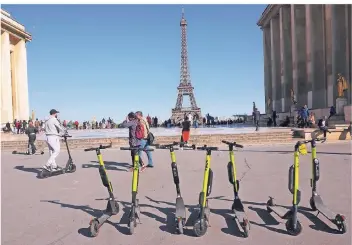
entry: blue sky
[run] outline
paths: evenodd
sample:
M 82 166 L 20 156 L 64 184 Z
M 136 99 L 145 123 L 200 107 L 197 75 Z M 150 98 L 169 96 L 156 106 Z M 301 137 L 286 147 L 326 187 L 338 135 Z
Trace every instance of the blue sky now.
M 50 109 L 55 108 L 60 111 L 60 119 L 91 120 L 94 115 L 98 118 L 110 116 L 117 121 L 123 120 L 129 111 L 141 110 L 146 113 L 166 120 L 171 114 L 171 109 L 175 106 L 180 73 L 180 31 L 181 5 L 2 5 L 14 18 L 24 25 L 33 37 L 32 42 L 27 44 L 29 94 L 30 102 L 30 110 L 34 109 L 38 117 L 42 118 L 47 115 Z M 188 49 L 191 77 L 198 106 L 201 107 L 203 115 L 207 113 L 216 116 L 228 116 L 239 113 L 251 113 L 253 100 L 260 111 L 264 113 L 263 50 L 262 31 L 255 25 L 266 5 L 184 5 L 186 19 L 188 23 Z

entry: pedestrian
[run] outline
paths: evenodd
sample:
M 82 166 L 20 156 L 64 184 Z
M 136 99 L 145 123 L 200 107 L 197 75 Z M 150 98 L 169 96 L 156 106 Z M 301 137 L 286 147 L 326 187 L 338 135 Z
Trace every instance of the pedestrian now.
M 254 117 L 256 129 L 255 131 L 259 131 L 259 127 L 260 113 L 258 109 L 256 108 L 255 107 L 254 116 Z
M 127 116 L 125 121 L 121 124 L 120 123 L 120 127 L 129 129 L 129 143 L 130 147 L 140 147 L 141 145 L 141 138 L 143 138 L 143 135 L 140 139 L 140 137 L 137 138 L 136 134 L 140 134 L 142 132 L 138 131 L 141 130 L 137 123 L 139 123 L 135 113 L 131 112 L 127 115 Z M 133 170 L 134 161 L 134 157 L 136 153 L 136 150 L 131 150 L 131 152 L 132 166 L 130 170 Z M 143 171 L 146 167 L 142 160 L 142 158 L 139 158 L 140 170 L 141 171 Z
M 329 120 L 332 116 L 336 115 L 336 111 L 334 106 L 331 106 L 330 109 L 330 114 L 328 118 Z
M 146 118 L 143 117 L 143 113 L 141 111 L 137 111 L 136 114 L 136 116 L 139 121 L 139 122 L 143 127 L 144 135 L 143 139 L 140 140 L 141 143 L 140 148 L 143 149 L 149 150 L 150 140 L 149 141 L 150 133 L 151 133 L 150 130 L 149 124 Z M 153 168 L 153 162 L 152 155 L 151 151 L 145 151 L 146 155 L 147 153 L 148 161 L 148 165 L 146 165 L 146 167 Z M 140 159 L 142 156 L 142 151 L 140 151 L 139 153 Z
M 38 129 L 34 126 L 32 120 L 31 122 L 30 120 L 29 125 L 25 131 L 28 137 L 28 154 L 35 154 L 36 150 L 35 142 L 36 140 L 36 134 L 38 133 Z M 30 150 L 30 146 L 31 148 L 31 153 Z
M 275 110 L 274 110 L 272 115 L 274 127 L 278 126 L 277 125 L 276 118 L 277 120 L 277 114 Z
M 323 118 L 319 120 L 318 125 L 319 129 L 323 131 L 324 142 L 326 139 L 326 132 L 332 133 L 330 132 L 332 131 L 329 131 L 326 125 L 326 116 L 323 117 Z
M 48 171 L 58 170 L 62 169 L 56 163 L 56 157 L 59 155 L 60 151 L 60 136 L 66 132 L 66 130 L 61 124 L 57 118 L 57 114 L 60 112 L 52 108 L 49 113 L 50 114 L 49 119 L 45 122 L 44 126 L 44 130 L 46 135 L 46 140 L 49 150 L 49 154 L 50 156 L 47 162 L 43 167 L 44 169 Z
M 181 148 L 185 142 L 187 144 L 189 140 L 190 136 L 190 132 L 191 122 L 189 119 L 189 117 L 185 116 L 184 121 L 182 123 L 182 131 L 181 140 L 182 144 L 181 142 Z

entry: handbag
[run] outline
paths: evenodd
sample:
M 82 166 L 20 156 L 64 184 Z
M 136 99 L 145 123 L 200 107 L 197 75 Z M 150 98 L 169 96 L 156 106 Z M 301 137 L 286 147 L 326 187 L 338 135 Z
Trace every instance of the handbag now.
M 153 144 L 155 138 L 153 134 L 150 132 L 149 132 L 147 136 L 147 140 L 148 144 L 149 145 Z

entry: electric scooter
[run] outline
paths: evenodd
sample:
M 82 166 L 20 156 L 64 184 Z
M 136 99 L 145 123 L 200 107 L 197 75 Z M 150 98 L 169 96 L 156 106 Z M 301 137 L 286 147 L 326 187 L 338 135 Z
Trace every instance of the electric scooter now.
M 342 233 L 344 233 L 347 231 L 347 227 L 345 219 L 345 216 L 341 214 L 337 214 L 333 212 L 324 204 L 322 199 L 321 197 L 317 192 L 317 181 L 319 180 L 320 176 L 320 165 L 319 161 L 317 157 L 316 146 L 316 141 L 321 141 L 324 139 L 311 139 L 313 140 L 308 140 L 304 142 L 307 143 L 311 143 L 312 168 L 312 175 L 311 184 L 310 182 L 312 189 L 312 196 L 310 199 L 310 205 L 312 210 L 314 211 L 318 211 L 318 216 L 320 213 L 324 216 L 337 226 L 338 230 Z
M 143 150 L 144 151 L 154 151 L 154 149 L 142 149 L 138 147 L 120 147 L 120 150 L 126 150 L 133 151 L 134 153 L 133 169 L 132 182 L 132 197 L 131 210 L 129 216 L 129 224 L 128 222 L 129 229 L 131 236 L 134 232 L 134 228 L 137 227 L 137 219 L 139 224 L 140 223 L 140 212 L 139 201 L 137 198 L 139 179 L 139 170 L 140 164 L 139 151 Z
M 119 211 L 119 205 L 113 194 L 113 188 L 111 183 L 108 177 L 104 162 L 102 156 L 101 150 L 104 149 L 113 147 L 111 143 L 110 145 L 104 146 L 100 145 L 99 147 L 85 149 L 84 151 L 88 152 L 89 151 L 96 151 L 97 159 L 98 157 L 99 167 L 99 172 L 103 185 L 107 188 L 109 195 L 109 196 L 106 209 L 104 213 L 99 218 L 95 218 L 90 221 L 90 232 L 93 237 L 97 236 L 100 228 L 112 215 L 116 215 Z
M 38 174 L 39 178 L 45 178 L 62 174 L 70 173 L 74 173 L 76 170 L 76 166 L 73 162 L 69 148 L 67 140 L 67 138 L 71 137 L 73 136 L 69 135 L 67 133 L 61 136 L 64 138 L 69 158 L 66 164 L 65 168 L 61 168 L 57 170 L 47 171 L 49 170 L 44 169 Z
M 244 237 L 249 237 L 250 223 L 244 210 L 244 207 L 242 202 L 239 196 L 239 181 L 237 178 L 235 159 L 234 152 L 234 147 L 243 148 L 243 146 L 234 142 L 230 142 L 223 140 L 222 143 L 227 144 L 229 148 L 228 150 L 229 152 L 229 156 L 230 160 L 227 166 L 229 182 L 233 185 L 234 195 L 234 201 L 231 208 L 232 211 L 235 215 L 235 219 L 237 219 L 243 230 Z
M 291 235 L 296 236 L 300 234 L 302 230 L 301 224 L 298 220 L 297 214 L 298 210 L 298 205 L 300 202 L 301 196 L 301 192 L 299 189 L 299 155 L 301 154 L 303 155 L 308 154 L 304 143 L 299 141 L 295 144 L 294 151 L 294 163 L 289 169 L 289 175 L 288 188 L 293 196 L 292 206 L 290 210 L 289 210 L 284 214 L 280 213 L 276 206 L 272 197 L 269 197 L 269 200 L 267 202 L 267 210 L 269 213 L 273 212 L 278 215 L 282 219 L 286 219 L 287 221 L 285 225 L 287 232 Z
M 197 147 L 197 150 L 202 150 L 206 151 L 206 158 L 204 175 L 203 184 L 202 190 L 199 195 L 199 212 L 198 217 L 194 224 L 193 230 L 196 236 L 199 237 L 204 236 L 207 231 L 208 226 L 210 227 L 209 219 L 210 213 L 210 209 L 209 209 L 207 197 L 211 194 L 213 174 L 211 167 L 211 152 L 213 151 L 217 151 L 219 147 L 210 147 L 206 145 L 202 146 L 204 147 Z
M 184 142 L 178 143 L 180 142 L 175 142 L 171 144 L 161 145 L 156 145 L 157 150 L 158 149 L 169 149 L 170 153 L 171 161 L 171 168 L 174 182 L 176 186 L 177 197 L 176 198 L 176 207 L 175 218 L 176 228 L 179 234 L 183 234 L 183 227 L 185 226 L 186 220 L 186 210 L 182 196 L 181 195 L 179 183 L 180 185 L 180 183 L 177 165 L 176 162 L 176 158 L 174 150 L 179 150 L 179 148 L 173 147 L 179 145 L 183 147 L 184 148 L 195 149 L 195 145 L 189 146 L 188 146 L 182 143 Z

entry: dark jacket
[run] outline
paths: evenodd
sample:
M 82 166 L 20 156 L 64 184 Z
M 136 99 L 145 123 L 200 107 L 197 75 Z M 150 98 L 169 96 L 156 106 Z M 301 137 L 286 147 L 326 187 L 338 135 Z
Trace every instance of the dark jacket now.
M 124 121 L 120 126 L 120 127 L 125 128 L 129 128 L 129 141 L 130 147 L 134 147 L 142 145 L 140 140 L 136 138 L 136 129 L 138 121 L 137 119 L 134 120 L 128 121 Z
M 36 138 L 36 134 L 38 133 L 38 129 L 37 128 L 33 126 L 29 126 L 28 129 L 27 127 L 25 132 L 28 136 L 30 141 L 31 139 L 33 142 Z

